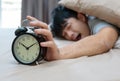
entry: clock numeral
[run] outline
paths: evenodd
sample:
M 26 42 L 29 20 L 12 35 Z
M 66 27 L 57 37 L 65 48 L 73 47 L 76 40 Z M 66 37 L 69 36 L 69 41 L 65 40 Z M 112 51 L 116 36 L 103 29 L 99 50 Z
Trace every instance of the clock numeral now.
M 34 57 L 32 57 L 32 60 L 34 60 Z
M 17 45 L 16 49 L 18 50 L 19 48 Z
M 25 41 L 25 38 L 23 38 L 22 41 Z
M 19 55 L 22 53 L 18 52 L 18 56 Z
M 19 41 L 18 46 L 21 45 Z
M 36 39 L 32 38 L 32 42 L 33 41 Z
M 29 60 L 29 58 L 26 58 L 26 60 Z
M 34 54 L 37 56 L 38 56 L 38 53 Z
M 37 49 L 38 50 L 40 50 L 39 46 Z
M 22 55 L 22 58 L 24 58 L 24 55 Z
M 37 46 L 38 46 L 38 43 L 34 44 Z
M 30 37 L 28 36 L 25 38 L 28 40 L 30 40 Z

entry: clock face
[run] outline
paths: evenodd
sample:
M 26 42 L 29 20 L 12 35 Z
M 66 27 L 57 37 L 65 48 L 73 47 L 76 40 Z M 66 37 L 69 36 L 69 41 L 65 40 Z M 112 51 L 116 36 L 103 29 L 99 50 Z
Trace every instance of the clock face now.
M 29 34 L 24 34 L 22 35 L 21 35 L 15 39 L 12 46 L 12 50 L 13 54 L 17 61 L 18 61 L 24 64 L 30 64 L 36 61 L 36 58 L 37 60 L 40 53 L 40 48 L 41 48 L 38 41 L 37 40 L 33 35 Z

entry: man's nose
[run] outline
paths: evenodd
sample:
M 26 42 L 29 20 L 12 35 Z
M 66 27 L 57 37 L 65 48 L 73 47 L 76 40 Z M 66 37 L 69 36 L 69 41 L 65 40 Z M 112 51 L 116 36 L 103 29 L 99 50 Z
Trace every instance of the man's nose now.
M 72 31 L 68 31 L 67 34 L 70 39 L 74 39 L 74 32 Z

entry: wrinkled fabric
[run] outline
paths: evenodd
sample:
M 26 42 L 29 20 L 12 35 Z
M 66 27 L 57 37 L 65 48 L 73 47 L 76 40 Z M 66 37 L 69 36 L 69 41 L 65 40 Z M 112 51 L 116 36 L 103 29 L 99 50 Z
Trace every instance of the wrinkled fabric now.
M 20 64 L 13 58 L 11 51 L 11 46 L 12 42 L 15 37 L 14 33 L 14 29 L 0 29 L 0 39 L 1 37 L 0 44 L 0 81 L 120 81 L 120 37 L 118 40 L 114 48 L 107 52 L 99 55 L 89 57 L 85 56 L 73 59 L 60 60 L 48 62 L 45 61 L 41 62 L 41 64 L 33 66 L 29 66 Z M 65 45 L 73 43 L 74 42 L 64 40 L 62 39 L 54 38 L 54 39 L 56 43 L 59 47 L 65 46 Z
M 117 25 L 120 29 L 120 0 L 62 0 L 58 3 L 60 4 L 67 7 L 68 8 L 69 8 L 78 12 L 80 12 L 93 16 L 95 16 L 108 22 L 112 24 Z

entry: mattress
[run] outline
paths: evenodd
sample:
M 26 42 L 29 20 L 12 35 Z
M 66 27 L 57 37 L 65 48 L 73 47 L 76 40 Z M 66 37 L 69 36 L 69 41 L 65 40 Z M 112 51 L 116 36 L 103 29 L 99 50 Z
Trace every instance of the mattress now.
M 49 62 L 45 61 L 37 65 L 33 66 L 23 65 L 18 63 L 13 57 L 11 51 L 11 44 L 15 36 L 14 35 L 14 29 L 0 29 L 0 81 L 120 81 L 120 38 L 119 38 L 114 47 L 114 48 L 107 52 L 99 55 L 91 56 L 92 57 L 85 56 L 73 59 L 58 60 Z M 59 47 L 61 47 L 65 45 L 70 44 L 73 42 L 56 38 L 54 39 L 56 43 Z

